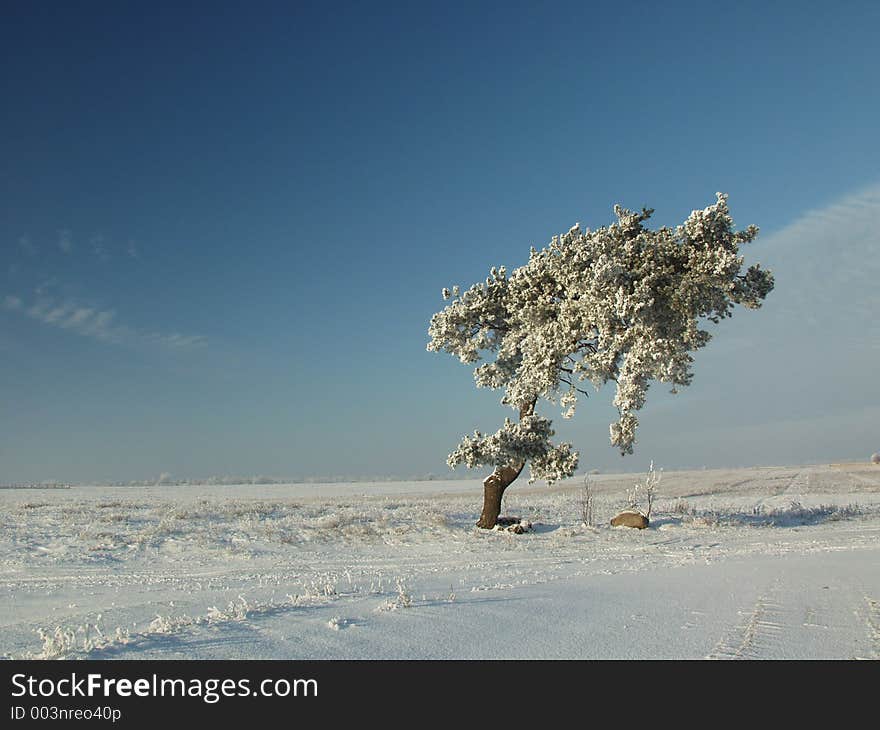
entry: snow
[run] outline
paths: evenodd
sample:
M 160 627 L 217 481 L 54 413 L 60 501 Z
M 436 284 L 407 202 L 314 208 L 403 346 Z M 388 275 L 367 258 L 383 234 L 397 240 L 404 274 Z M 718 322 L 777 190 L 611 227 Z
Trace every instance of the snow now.
M 608 520 L 623 507 L 638 475 L 591 475 L 596 524 L 582 525 L 582 482 L 577 478 L 550 487 L 517 482 L 508 490 L 503 513 L 532 525 L 524 534 L 475 528 L 481 502 L 481 481 L 212 486 L 100 487 L 0 490 L 0 655 L 7 658 L 184 659 L 368 659 L 575 658 L 584 659 L 739 658 L 880 659 L 880 467 L 869 463 L 664 472 L 647 530 L 611 528 Z

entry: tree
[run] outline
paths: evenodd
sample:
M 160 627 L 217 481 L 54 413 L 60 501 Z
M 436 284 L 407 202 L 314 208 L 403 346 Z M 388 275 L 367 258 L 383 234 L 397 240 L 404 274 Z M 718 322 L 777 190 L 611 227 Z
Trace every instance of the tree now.
M 592 231 L 576 225 L 538 252 L 532 247 L 528 263 L 507 274 L 505 267 L 492 268 L 489 278 L 462 293 L 458 287 L 443 290 L 443 298 L 452 302 L 431 318 L 427 350 L 451 353 L 467 364 L 487 359 L 474 370 L 476 385 L 505 391 L 501 402 L 517 411 L 518 421 L 507 418 L 497 433 L 466 436 L 446 460 L 450 466 L 493 467 L 493 471 L 484 481 L 484 504 L 478 527 L 490 529 L 496 524 L 504 491 L 530 462 L 530 482 L 543 478 L 550 483 L 574 474 L 579 456 L 568 443 L 553 445 L 551 421 L 535 413 L 540 398 L 558 404 L 570 419 L 586 381 L 598 390 L 610 380 L 616 383 L 614 402 L 620 418 L 610 425 L 610 442 L 624 454 L 632 453 L 638 422 L 636 412 L 643 406 L 651 380 L 672 384 L 672 391 L 691 382 L 692 352 L 706 345 L 712 335 L 697 325 L 707 320 L 714 323 L 731 316 L 735 304 L 757 309 L 774 285 L 773 275 L 756 264 L 744 271 L 738 245 L 752 241 L 759 231 L 754 225 L 736 233 L 724 193 L 717 193 L 717 203 L 693 212 L 682 225 L 649 230 L 644 225 L 654 211 L 646 208 L 638 214 L 615 205 L 616 223 Z

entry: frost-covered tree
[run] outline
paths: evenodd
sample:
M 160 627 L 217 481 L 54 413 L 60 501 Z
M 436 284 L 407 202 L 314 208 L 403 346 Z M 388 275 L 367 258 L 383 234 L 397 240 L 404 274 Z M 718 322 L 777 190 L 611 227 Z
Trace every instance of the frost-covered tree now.
M 504 491 L 530 462 L 530 481 L 544 479 L 551 483 L 574 474 L 579 456 L 569 443 L 553 444 L 551 421 L 535 413 L 541 398 L 560 405 L 568 419 L 588 382 L 597 390 L 610 380 L 616 383 L 614 402 L 620 416 L 610 427 L 611 443 L 624 453 L 632 453 L 638 423 L 636 413 L 644 404 L 651 380 L 672 384 L 672 391 L 691 382 L 692 352 L 706 345 L 711 335 L 699 324 L 731 317 L 735 304 L 757 309 L 774 285 L 772 274 L 756 265 L 745 269 L 738 245 L 752 241 L 759 231 L 754 225 L 736 233 L 725 195 L 718 192 L 716 204 L 693 212 L 682 225 L 650 230 L 644 225 L 654 211 L 645 209 L 638 213 L 615 206 L 616 223 L 592 231 L 575 226 L 539 251 L 532 248 L 528 263 L 508 274 L 504 267 L 492 269 L 489 278 L 465 291 L 443 289 L 443 297 L 452 302 L 431 318 L 427 350 L 449 352 L 468 365 L 484 359 L 475 371 L 476 386 L 504 390 L 502 403 L 516 410 L 518 420 L 507 419 L 497 433 L 466 436 L 448 458 L 449 466 L 494 467 L 493 473 L 484 480 L 484 506 L 477 526 L 491 529 L 496 523 Z

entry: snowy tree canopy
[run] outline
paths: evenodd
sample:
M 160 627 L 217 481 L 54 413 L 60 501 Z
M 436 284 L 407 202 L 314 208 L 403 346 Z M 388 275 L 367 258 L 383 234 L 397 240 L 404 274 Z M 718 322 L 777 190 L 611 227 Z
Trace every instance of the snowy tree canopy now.
M 636 413 L 644 404 L 651 380 L 669 383 L 675 388 L 691 383 L 692 352 L 706 345 L 711 335 L 699 326 L 702 321 L 717 322 L 731 316 L 735 304 L 757 309 L 774 285 L 772 274 L 756 264 L 746 269 L 738 246 L 754 239 L 759 231 L 754 225 L 736 233 L 724 193 L 717 193 L 717 203 L 695 211 L 681 225 L 650 230 L 644 226 L 654 211 L 645 208 L 638 214 L 615 205 L 616 223 L 592 231 L 575 226 L 539 251 L 532 248 L 528 263 L 508 273 L 504 267 L 492 269 L 489 278 L 465 291 L 443 289 L 443 297 L 451 303 L 431 318 L 427 350 L 449 352 L 468 365 L 483 360 L 475 369 L 476 386 L 504 390 L 503 403 L 519 411 L 519 422 L 508 420 L 495 434 L 466 436 L 448 459 L 449 465 L 505 467 L 530 462 L 531 481 L 542 478 L 551 482 L 574 474 L 579 456 L 568 444 L 552 445 L 551 421 L 535 414 L 535 403 L 542 397 L 560 405 L 568 419 L 589 383 L 597 390 L 610 380 L 616 383 L 614 402 L 620 418 L 610 426 L 611 443 L 625 453 L 632 453 L 638 421 Z

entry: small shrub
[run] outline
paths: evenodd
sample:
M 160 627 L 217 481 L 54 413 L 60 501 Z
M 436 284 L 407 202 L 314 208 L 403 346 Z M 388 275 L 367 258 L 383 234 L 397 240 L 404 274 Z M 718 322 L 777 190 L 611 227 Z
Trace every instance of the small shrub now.
M 644 480 L 636 483 L 627 495 L 627 509 L 642 512 L 649 520 L 657 493 L 657 489 L 662 477 L 662 468 L 659 472 L 655 471 L 653 459 Z M 647 505 L 646 511 L 641 509 L 641 504 L 642 494 Z
M 410 608 L 413 604 L 413 600 L 404 581 L 399 578 L 396 581 L 397 595 L 392 599 L 386 601 L 375 610 L 379 611 L 391 611 L 403 608 Z
M 35 630 L 43 643 L 42 651 L 36 654 L 29 653 L 23 658 L 40 660 L 65 659 L 77 654 L 87 654 L 93 651 L 104 649 L 116 645 L 123 645 L 131 642 L 131 636 L 127 629 L 118 626 L 113 634 L 105 634 L 99 627 L 101 616 L 99 613 L 94 624 L 87 623 L 75 628 L 70 628 L 58 626 L 52 631 L 47 631 L 41 628 Z
M 400 607 L 407 608 L 412 607 L 412 598 L 408 591 L 407 587 L 402 579 L 398 579 L 396 582 L 396 587 L 398 592 L 397 603 Z
M 592 482 L 588 474 L 584 478 L 579 500 L 580 516 L 583 524 L 589 527 L 593 525 L 594 521 L 594 495 Z
M 680 498 L 670 507 L 670 511 L 675 514 L 683 515 L 692 514 L 693 509 L 689 503 L 684 499 Z

